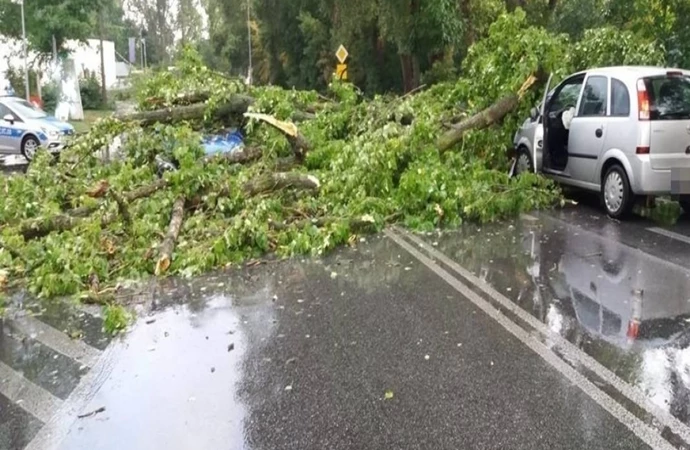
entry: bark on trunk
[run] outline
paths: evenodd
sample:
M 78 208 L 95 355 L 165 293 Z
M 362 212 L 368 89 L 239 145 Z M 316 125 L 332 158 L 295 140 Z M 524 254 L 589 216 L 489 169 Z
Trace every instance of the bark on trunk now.
M 102 202 L 94 205 L 83 206 L 50 218 L 40 218 L 27 220 L 20 225 L 20 231 L 25 240 L 29 240 L 43 237 L 54 231 L 60 232 L 67 231 L 76 227 L 102 206 Z M 143 186 L 121 196 L 126 203 L 131 203 L 136 200 L 150 196 L 167 186 L 167 182 L 161 179 L 149 185 Z M 105 223 L 109 222 L 109 218 L 104 218 Z
M 198 120 L 203 118 L 207 108 L 206 103 L 201 103 L 192 105 L 127 114 L 115 115 L 116 118 L 123 121 L 139 121 L 142 126 L 149 126 L 158 123 L 172 123 L 190 120 Z M 242 95 L 234 95 L 229 102 L 219 106 L 214 113 L 215 119 L 226 119 L 234 115 L 240 115 L 246 112 L 249 106 L 253 105 L 254 99 L 248 96 Z
M 286 189 L 297 189 L 317 191 L 320 187 L 320 182 L 315 176 L 299 173 L 290 172 L 286 173 L 273 173 L 260 176 L 253 180 L 246 183 L 243 187 L 243 191 L 247 196 L 252 196 L 267 192 L 271 192 Z
M 243 150 L 235 152 L 223 154 L 213 155 L 206 158 L 206 161 L 220 160 L 228 164 L 244 164 L 255 161 L 261 158 L 262 154 L 262 150 L 254 147 L 245 147 Z
M 413 70 L 411 58 L 411 54 L 401 54 L 400 57 L 402 74 L 403 82 L 403 87 L 404 93 L 407 93 L 414 89 L 413 76 Z
M 166 272 L 170 266 L 174 249 L 177 241 L 184 217 L 185 207 L 185 197 L 180 197 L 175 202 L 172 209 L 171 218 L 167 233 L 159 248 L 159 257 L 156 266 L 155 273 L 158 277 Z
M 517 107 L 520 100 L 524 95 L 539 79 L 534 75 L 531 75 L 516 94 L 512 94 L 502 98 L 491 106 L 457 124 L 451 125 L 451 129 L 443 134 L 437 142 L 437 146 L 442 153 L 450 149 L 462 140 L 468 131 L 484 129 L 498 122 Z

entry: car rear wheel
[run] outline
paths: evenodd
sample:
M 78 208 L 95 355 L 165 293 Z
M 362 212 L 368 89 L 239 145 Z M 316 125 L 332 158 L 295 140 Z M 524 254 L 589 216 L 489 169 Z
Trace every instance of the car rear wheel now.
M 40 146 L 40 142 L 36 138 L 32 136 L 28 136 L 24 138 L 22 143 L 21 150 L 22 155 L 29 161 L 33 159 Z
M 601 197 L 602 203 L 610 217 L 618 219 L 623 217 L 630 213 L 634 204 L 629 182 L 626 172 L 620 165 L 616 164 L 608 169 L 602 180 Z

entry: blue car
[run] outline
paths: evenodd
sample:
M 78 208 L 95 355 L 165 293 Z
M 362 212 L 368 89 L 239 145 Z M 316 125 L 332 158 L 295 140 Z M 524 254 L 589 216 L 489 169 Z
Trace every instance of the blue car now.
M 39 108 L 23 99 L 12 96 L 0 97 L 0 154 L 11 155 L 22 155 L 30 162 L 41 147 L 52 153 L 58 153 L 64 148 L 68 137 L 74 134 L 74 128 L 69 124 L 61 121 L 47 114 Z

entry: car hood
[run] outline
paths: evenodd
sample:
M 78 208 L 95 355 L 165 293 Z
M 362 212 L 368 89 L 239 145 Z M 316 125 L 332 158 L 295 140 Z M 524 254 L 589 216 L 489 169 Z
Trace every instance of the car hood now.
M 69 123 L 63 122 L 54 117 L 50 116 L 45 117 L 40 119 L 35 119 L 31 122 L 43 128 L 47 128 L 56 130 L 62 132 L 73 132 L 74 130 L 73 126 Z

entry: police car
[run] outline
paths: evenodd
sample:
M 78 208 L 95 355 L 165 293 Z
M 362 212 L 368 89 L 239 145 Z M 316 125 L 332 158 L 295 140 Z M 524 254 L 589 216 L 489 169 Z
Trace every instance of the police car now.
M 13 96 L 0 96 L 0 154 L 23 155 L 27 160 L 31 161 L 41 146 L 52 153 L 58 153 L 64 148 L 68 137 L 74 134 L 74 128 L 70 124 L 62 122 L 55 118 L 48 115 L 39 108 L 23 99 Z

